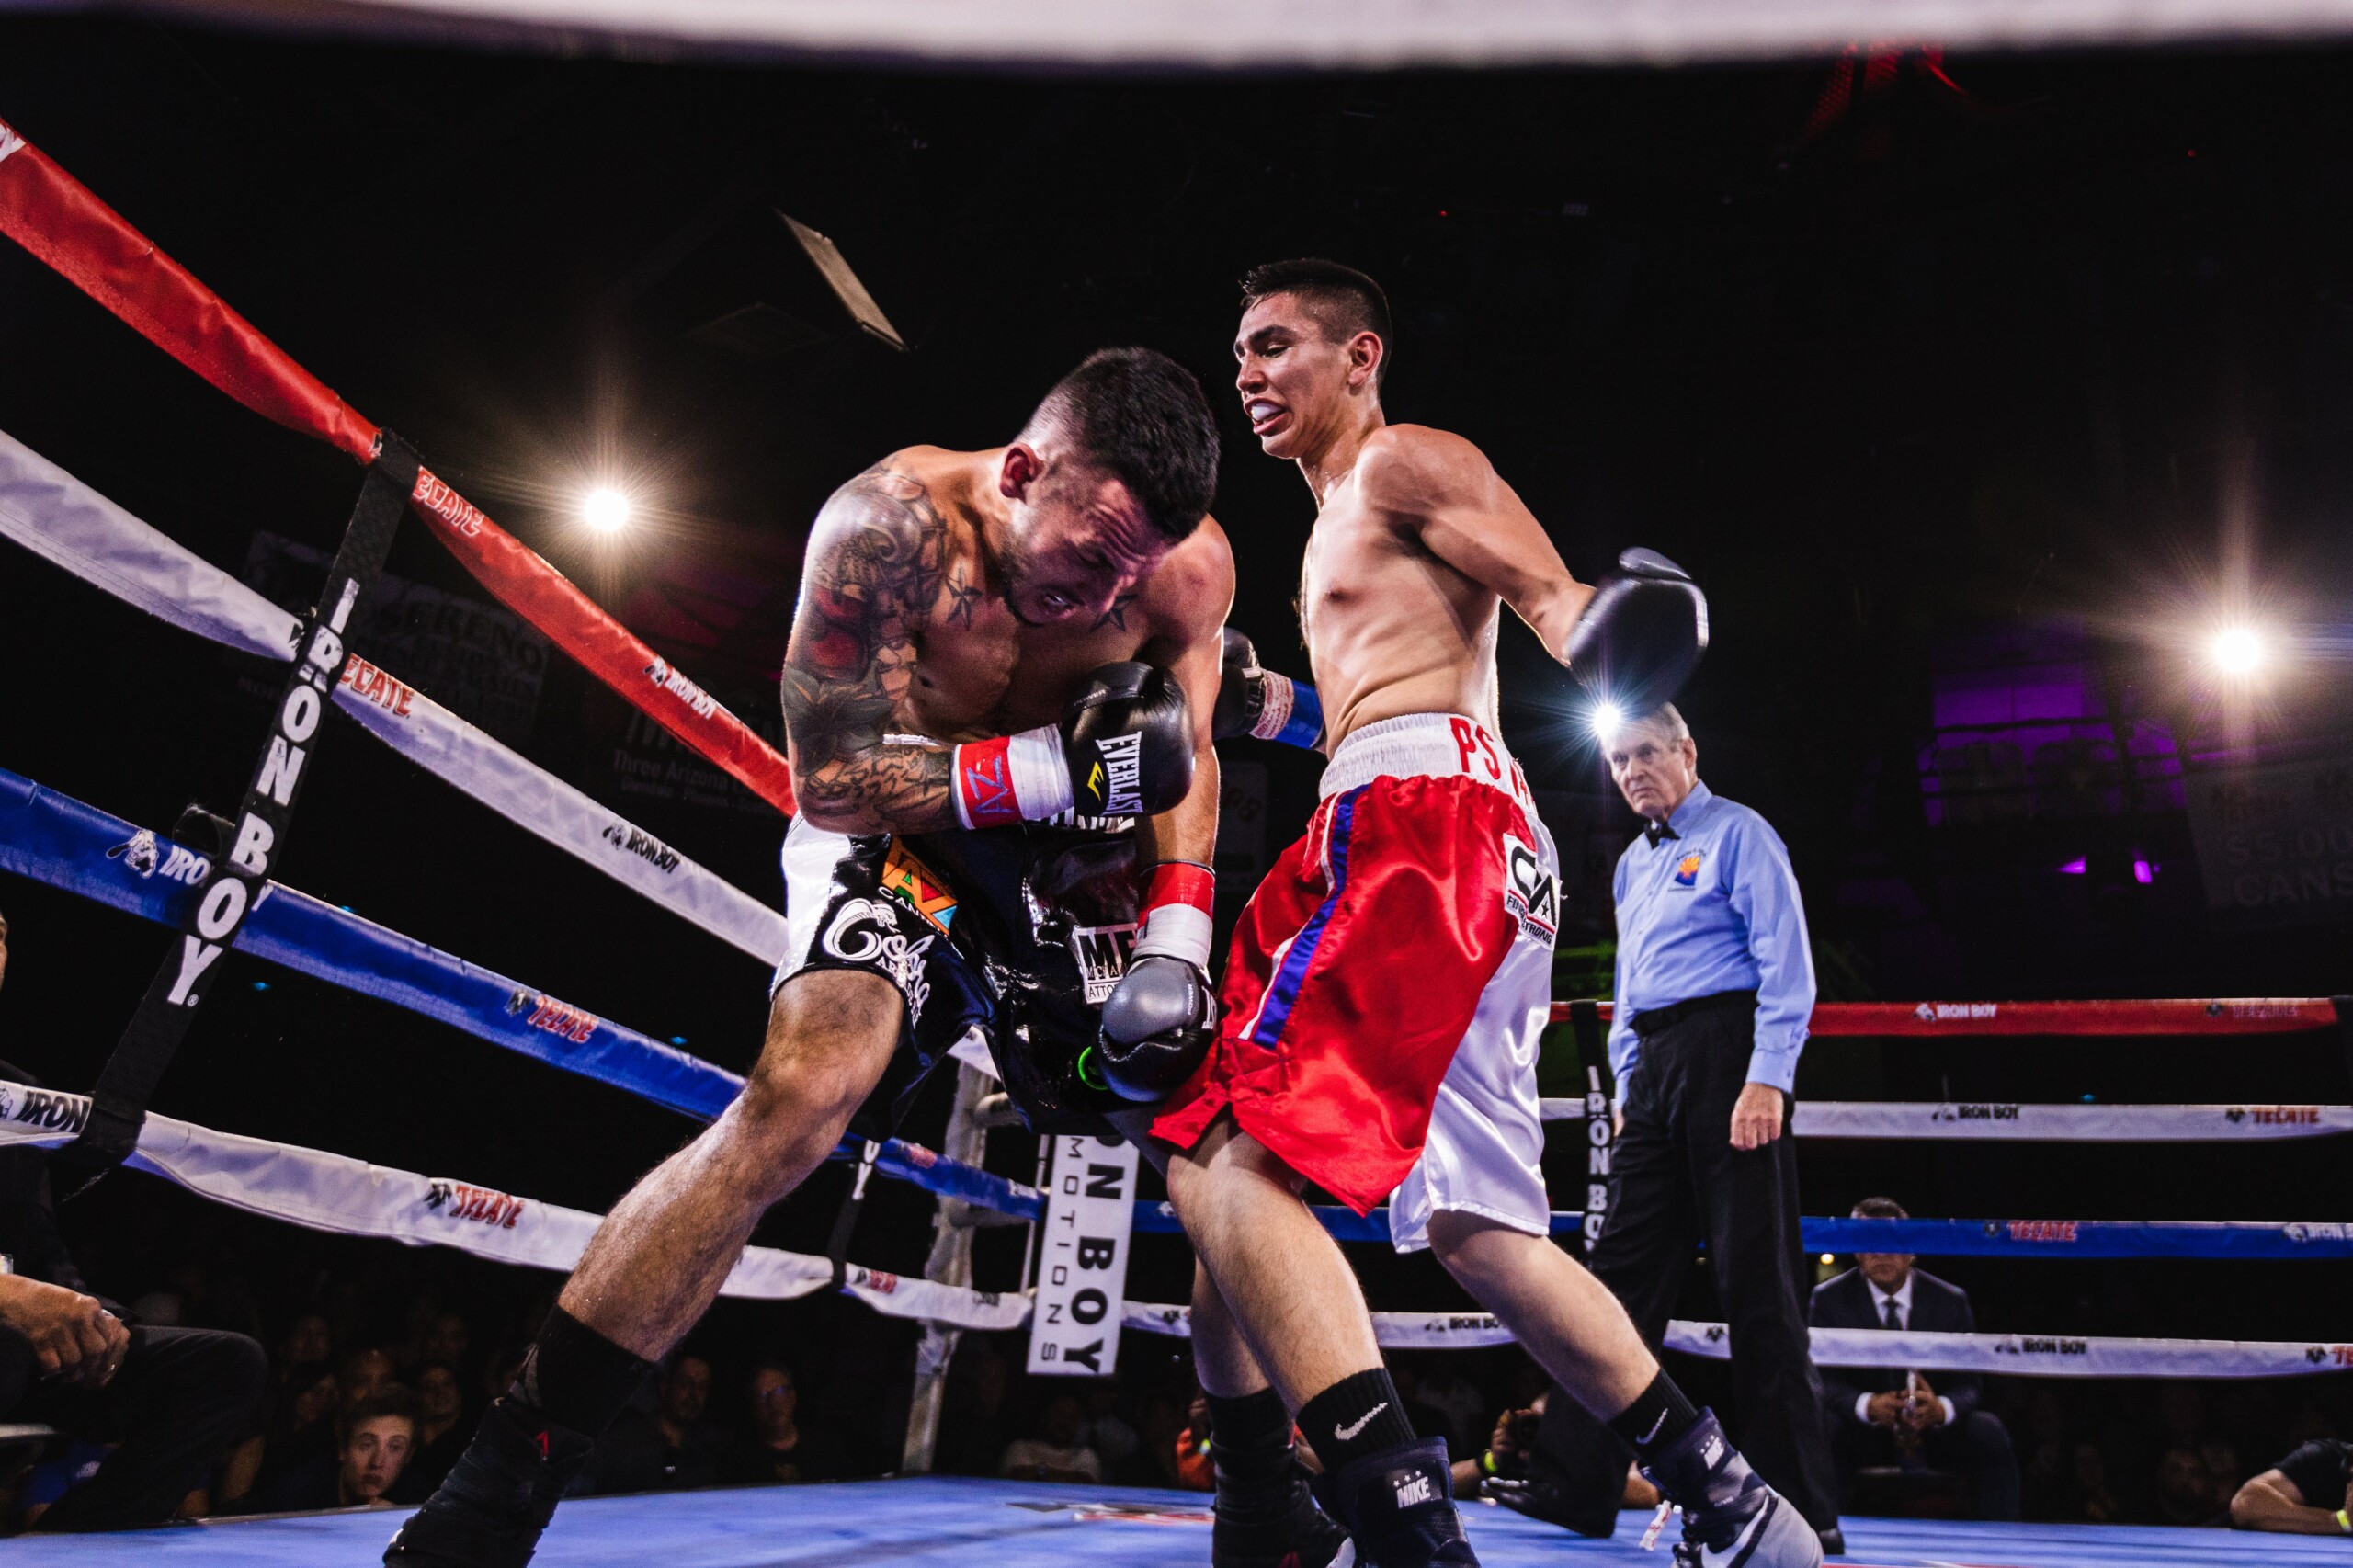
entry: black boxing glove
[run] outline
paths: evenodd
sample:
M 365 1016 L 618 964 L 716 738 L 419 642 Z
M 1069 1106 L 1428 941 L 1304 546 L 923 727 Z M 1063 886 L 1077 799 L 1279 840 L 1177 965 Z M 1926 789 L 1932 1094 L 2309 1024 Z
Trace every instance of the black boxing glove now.
M 1649 712 L 1672 699 L 1698 665 L 1709 641 L 1705 595 L 1679 566 L 1654 551 L 1640 548 L 1624 551 L 1619 558 L 1620 573 L 1604 580 L 1570 633 L 1562 657 L 1573 675 L 1597 700 L 1611 701 L 1629 716 Z
M 1324 720 L 1315 687 L 1261 668 L 1251 639 L 1235 628 L 1223 628 L 1223 659 L 1221 687 L 1213 713 L 1213 738 L 1221 741 L 1245 734 L 1308 749 L 1321 749 Z
M 1210 867 L 1172 860 L 1155 867 L 1135 943 L 1125 971 L 1102 1006 L 1097 1045 L 1082 1064 L 1082 1074 L 1132 1102 L 1161 1100 L 1188 1078 L 1205 1057 L 1214 1039 L 1218 1007 L 1206 973 L 1210 954 L 1215 880 Z
M 1059 723 L 956 747 L 952 756 L 957 820 L 969 830 L 1054 817 L 1071 810 L 1088 816 L 1152 816 L 1181 803 L 1191 785 L 1195 739 L 1184 690 L 1168 673 L 1140 662 L 1123 662 L 1095 670 Z

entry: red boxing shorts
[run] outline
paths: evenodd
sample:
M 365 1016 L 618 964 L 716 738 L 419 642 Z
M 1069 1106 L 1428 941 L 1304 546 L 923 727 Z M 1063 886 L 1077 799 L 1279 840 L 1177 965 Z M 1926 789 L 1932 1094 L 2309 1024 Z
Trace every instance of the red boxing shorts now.
M 1233 936 L 1222 988 L 1220 1040 L 1196 1073 L 1168 1101 L 1152 1131 L 1179 1147 L 1191 1147 L 1222 1110 L 1302 1176 L 1364 1214 L 1396 1191 L 1391 1227 L 1400 1251 L 1426 1244 L 1424 1228 L 1432 1209 L 1467 1209 L 1540 1235 L 1549 1228 L 1535 1074 L 1538 1039 L 1550 1011 L 1550 968 L 1558 914 L 1557 861 L 1516 764 L 1480 725 L 1458 715 L 1423 714 L 1380 722 L 1348 734 L 1328 765 L 1317 813 L 1255 893 Z

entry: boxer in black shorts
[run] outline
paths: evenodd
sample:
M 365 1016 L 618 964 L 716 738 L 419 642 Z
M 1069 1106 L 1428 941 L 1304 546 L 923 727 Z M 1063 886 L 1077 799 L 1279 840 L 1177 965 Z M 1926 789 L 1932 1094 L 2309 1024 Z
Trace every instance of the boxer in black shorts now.
M 716 1121 L 640 1182 L 600 1226 L 507 1393 L 492 1404 L 465 1455 L 386 1550 L 386 1563 L 520 1567 L 603 1429 L 710 1305 L 761 1215 L 824 1160 L 862 1107 L 879 1132 L 921 1075 L 975 1028 L 1033 1127 L 1142 1122 L 1117 1108 L 1173 1085 L 1207 1040 L 1211 874 L 1218 788 L 1212 727 L 1234 570 L 1222 531 L 1205 516 L 1216 482 L 1216 426 L 1194 378 L 1161 355 L 1126 348 L 1096 354 L 1051 391 L 1011 445 L 980 453 L 915 448 L 896 453 L 837 490 L 814 520 L 781 686 L 799 805 L 785 849 L 791 948 L 774 990 L 765 1048 L 741 1095 Z M 1248 1358 L 1212 1291 L 1195 1306 L 1196 1356 Z M 1097 1003 L 1128 1022 L 1117 1048 L 1098 1040 Z

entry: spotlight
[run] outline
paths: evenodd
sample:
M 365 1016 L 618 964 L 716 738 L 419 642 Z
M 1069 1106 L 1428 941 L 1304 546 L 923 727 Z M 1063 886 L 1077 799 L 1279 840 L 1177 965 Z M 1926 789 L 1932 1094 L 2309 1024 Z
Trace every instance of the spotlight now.
M 2219 669 L 2229 676 L 2243 676 L 2254 674 L 2266 662 L 2268 652 L 2264 639 L 2254 628 L 2236 626 L 2221 631 L 2211 640 L 2209 655 Z
M 1617 703 L 1607 701 L 1597 703 L 1592 711 L 1591 725 L 1596 737 L 1605 745 L 1608 744 L 1622 723 L 1625 716 Z
M 582 517 L 591 528 L 601 533 L 614 533 L 627 526 L 632 515 L 631 503 L 627 495 L 616 488 L 605 486 L 591 490 L 582 502 Z

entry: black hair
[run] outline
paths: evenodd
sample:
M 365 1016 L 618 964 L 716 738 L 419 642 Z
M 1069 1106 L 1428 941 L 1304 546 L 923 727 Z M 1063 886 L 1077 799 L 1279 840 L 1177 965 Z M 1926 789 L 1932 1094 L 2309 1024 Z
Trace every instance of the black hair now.
M 1324 258 L 1300 258 L 1260 265 L 1251 269 L 1241 281 L 1245 310 L 1267 297 L 1287 293 L 1298 296 L 1322 326 L 1342 342 L 1359 332 L 1370 332 L 1381 340 L 1384 351 L 1375 372 L 1376 386 L 1384 380 L 1393 349 L 1391 309 L 1385 292 L 1369 274 Z
M 1885 1197 L 1866 1197 L 1854 1206 L 1852 1212 L 1855 1217 L 1899 1220 L 1909 1219 L 1907 1211 L 1894 1199 Z
M 377 1391 L 353 1403 L 344 1414 L 342 1424 L 346 1440 L 363 1425 L 371 1420 L 386 1417 L 395 1417 L 406 1420 L 414 1432 L 420 1421 L 417 1401 L 414 1393 L 404 1384 L 388 1383 Z
M 1120 479 L 1159 534 L 1179 542 L 1192 533 L 1208 512 L 1216 489 L 1220 443 L 1216 425 L 1199 381 L 1191 373 L 1162 353 L 1141 347 L 1098 349 L 1058 382 L 1040 403 L 1029 424 L 1056 426 L 1084 460 Z

